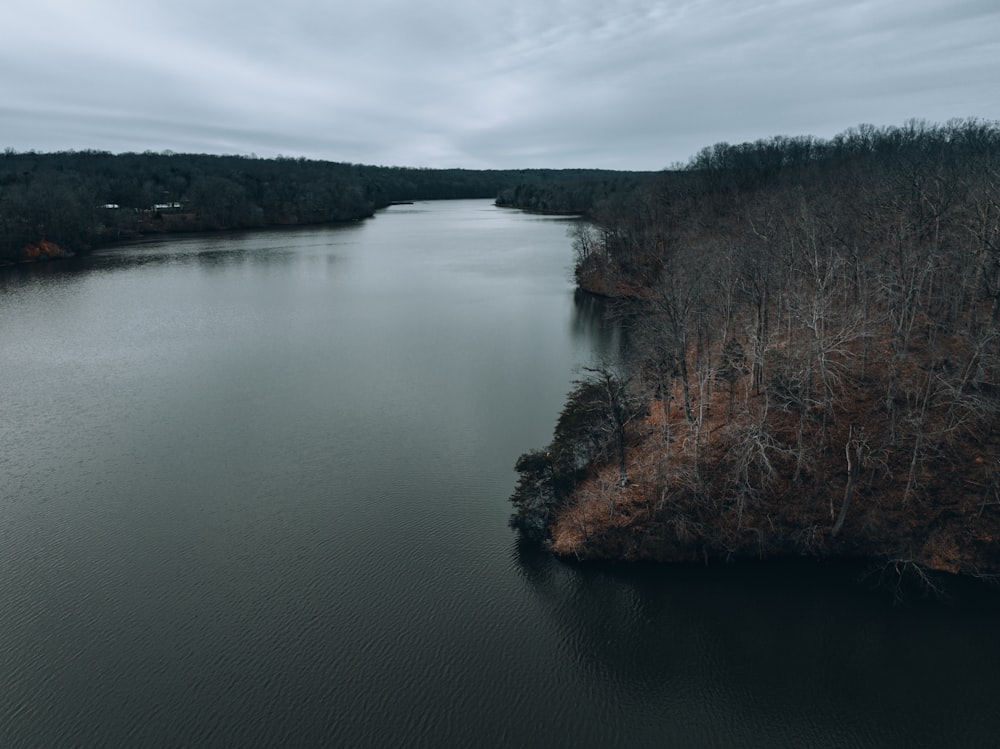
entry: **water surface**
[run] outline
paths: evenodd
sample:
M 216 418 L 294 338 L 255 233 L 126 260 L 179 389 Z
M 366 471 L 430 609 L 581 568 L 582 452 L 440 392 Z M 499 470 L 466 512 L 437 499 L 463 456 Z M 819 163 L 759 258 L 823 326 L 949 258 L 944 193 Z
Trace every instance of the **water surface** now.
M 568 221 L 496 209 L 484 200 L 394 206 L 371 220 L 346 226 L 159 239 L 110 248 L 83 259 L 2 271 L 0 284 L 0 746 L 989 746 L 1000 728 L 993 700 L 1000 646 L 995 599 L 979 590 L 950 605 L 893 606 L 890 595 L 857 582 L 857 569 L 809 564 L 676 567 L 568 566 L 519 544 L 506 525 L 517 454 L 545 444 L 579 365 L 615 355 L 616 338 L 595 301 L 573 298 Z

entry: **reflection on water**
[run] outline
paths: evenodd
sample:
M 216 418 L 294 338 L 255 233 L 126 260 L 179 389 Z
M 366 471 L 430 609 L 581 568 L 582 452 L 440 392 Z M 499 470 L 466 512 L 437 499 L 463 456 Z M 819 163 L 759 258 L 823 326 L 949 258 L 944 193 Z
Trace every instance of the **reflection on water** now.
M 992 681 L 1000 658 L 1000 642 L 992 634 L 1000 616 L 1000 599 L 977 583 L 956 581 L 951 587 L 958 599 L 911 599 L 899 606 L 890 590 L 874 584 L 869 570 L 859 564 L 782 561 L 753 564 L 700 566 L 560 562 L 520 541 L 511 550 L 519 570 L 594 689 L 631 702 L 653 723 L 662 722 L 662 745 L 699 745 L 724 735 L 735 744 L 753 746 L 986 746 L 1000 724 L 993 703 Z
M 622 354 L 622 327 L 614 317 L 609 314 L 609 301 L 601 297 L 576 290 L 573 297 L 573 313 L 571 325 L 571 333 L 575 339 L 587 341 L 592 348 L 594 361 L 611 362 L 618 361 Z

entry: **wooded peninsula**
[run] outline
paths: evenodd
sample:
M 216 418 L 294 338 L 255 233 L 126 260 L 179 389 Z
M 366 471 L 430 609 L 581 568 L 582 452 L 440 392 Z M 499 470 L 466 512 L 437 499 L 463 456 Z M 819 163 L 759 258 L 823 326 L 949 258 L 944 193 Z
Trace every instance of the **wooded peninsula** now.
M 624 361 L 594 365 L 576 384 L 556 425 L 551 445 L 520 456 L 512 525 L 567 558 L 675 561 L 793 556 L 862 558 L 925 577 L 928 570 L 984 576 L 1000 573 L 1000 455 L 996 425 L 1000 387 L 1000 123 L 964 120 L 939 125 L 913 121 L 901 127 L 858 126 L 830 140 L 780 137 L 748 144 L 707 146 L 686 166 L 597 204 L 575 236 L 576 278 L 580 292 L 610 297 L 626 338 Z

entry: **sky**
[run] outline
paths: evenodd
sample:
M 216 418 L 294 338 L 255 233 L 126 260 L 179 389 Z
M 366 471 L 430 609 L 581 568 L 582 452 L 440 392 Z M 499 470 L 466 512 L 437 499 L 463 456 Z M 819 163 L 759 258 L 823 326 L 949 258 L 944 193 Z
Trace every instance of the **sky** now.
M 939 124 L 954 118 L 1000 119 L 1000 2 L 996 0 L 620 0 L 280 0 L 5 0 L 0 17 L 0 149 L 158 151 L 300 157 L 367 164 L 445 168 L 592 168 L 655 170 L 685 162 L 701 148 L 720 142 L 739 143 L 777 135 L 830 137 L 858 124 L 901 125 L 913 117 Z

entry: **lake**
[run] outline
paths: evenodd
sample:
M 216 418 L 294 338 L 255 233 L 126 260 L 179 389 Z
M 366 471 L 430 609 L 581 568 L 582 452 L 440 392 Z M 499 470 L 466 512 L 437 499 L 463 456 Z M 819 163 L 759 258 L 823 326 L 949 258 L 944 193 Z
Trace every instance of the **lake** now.
M 519 542 L 507 525 L 517 455 L 547 443 L 566 394 L 585 364 L 616 357 L 619 340 L 599 301 L 573 295 L 570 220 L 494 208 L 489 201 L 442 201 L 390 207 L 367 221 L 341 226 L 148 239 L 65 261 L 0 271 L 0 747 L 339 746 L 716 746 L 720 747 L 995 746 L 1000 728 L 995 692 L 1000 663 L 1000 595 L 977 583 L 947 603 L 918 600 L 900 605 L 859 566 L 796 561 L 702 567 L 564 563 Z

